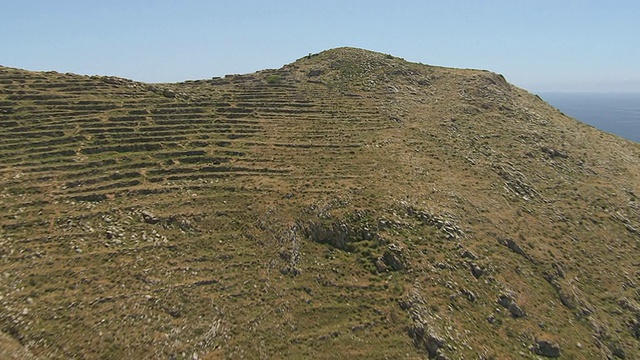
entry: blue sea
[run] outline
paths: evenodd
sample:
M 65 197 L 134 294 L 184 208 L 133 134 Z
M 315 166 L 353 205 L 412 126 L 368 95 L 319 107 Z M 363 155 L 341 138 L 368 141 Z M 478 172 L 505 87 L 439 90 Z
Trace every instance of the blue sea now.
M 565 114 L 604 131 L 615 134 L 630 140 L 640 143 L 640 93 L 557 93 L 545 92 L 538 95 Z

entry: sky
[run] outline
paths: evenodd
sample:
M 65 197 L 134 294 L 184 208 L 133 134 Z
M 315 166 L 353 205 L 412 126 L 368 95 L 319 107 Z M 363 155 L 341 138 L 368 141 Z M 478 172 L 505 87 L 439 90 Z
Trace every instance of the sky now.
M 83 0 L 0 0 L 0 65 L 33 70 L 50 70 L 91 75 L 111 75 L 147 82 L 173 82 L 252 72 L 269 68 L 278 68 L 306 55 L 337 47 L 352 46 L 394 55 L 413 62 L 450 67 L 484 69 L 503 74 L 509 82 L 533 92 L 564 91 L 605 92 L 640 92 L 640 0 L 606 0 L 394 0 L 322 0 L 261 0 L 126 0 L 93 1 Z

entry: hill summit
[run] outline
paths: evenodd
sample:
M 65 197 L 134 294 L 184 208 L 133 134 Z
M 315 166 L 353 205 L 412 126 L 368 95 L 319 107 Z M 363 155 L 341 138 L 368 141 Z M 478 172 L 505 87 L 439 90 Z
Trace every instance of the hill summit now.
M 640 358 L 640 145 L 602 132 L 566 116 L 537 97 L 508 83 L 502 76 L 488 71 L 445 68 L 407 62 L 394 56 L 351 48 L 340 48 L 306 56 L 279 69 L 172 84 L 147 84 L 120 78 L 30 71 L 0 67 L 0 352 L 4 357 L 51 359 L 83 358 L 190 359 L 241 358 L 429 358 L 433 359 L 582 358 Z

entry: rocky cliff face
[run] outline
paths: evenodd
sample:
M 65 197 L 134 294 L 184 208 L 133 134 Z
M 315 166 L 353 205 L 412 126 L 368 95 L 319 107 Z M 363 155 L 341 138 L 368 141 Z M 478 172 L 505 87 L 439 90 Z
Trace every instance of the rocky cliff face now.
M 342 48 L 311 55 L 276 70 L 173 84 L 145 84 L 112 77 L 95 77 L 0 68 L 0 325 L 4 350 L 38 358 L 365 358 L 527 358 L 535 356 L 577 358 L 640 358 L 640 204 L 640 146 L 570 119 L 537 97 L 507 83 L 502 76 L 485 71 L 433 67 L 359 49 Z

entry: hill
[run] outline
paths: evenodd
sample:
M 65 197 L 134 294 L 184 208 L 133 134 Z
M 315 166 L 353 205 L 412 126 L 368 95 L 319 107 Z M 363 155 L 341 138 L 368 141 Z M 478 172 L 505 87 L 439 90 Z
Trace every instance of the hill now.
M 494 359 L 552 357 L 573 358 L 640 358 L 640 145 L 602 132 L 566 116 L 537 97 L 508 83 L 501 75 L 486 71 L 444 68 L 412 63 L 393 56 L 358 49 L 340 48 L 306 56 L 279 69 L 172 84 L 146 84 L 118 78 L 0 68 L 0 353 L 45 359 L 142 358 L 210 359 L 219 358 L 471 358 Z

